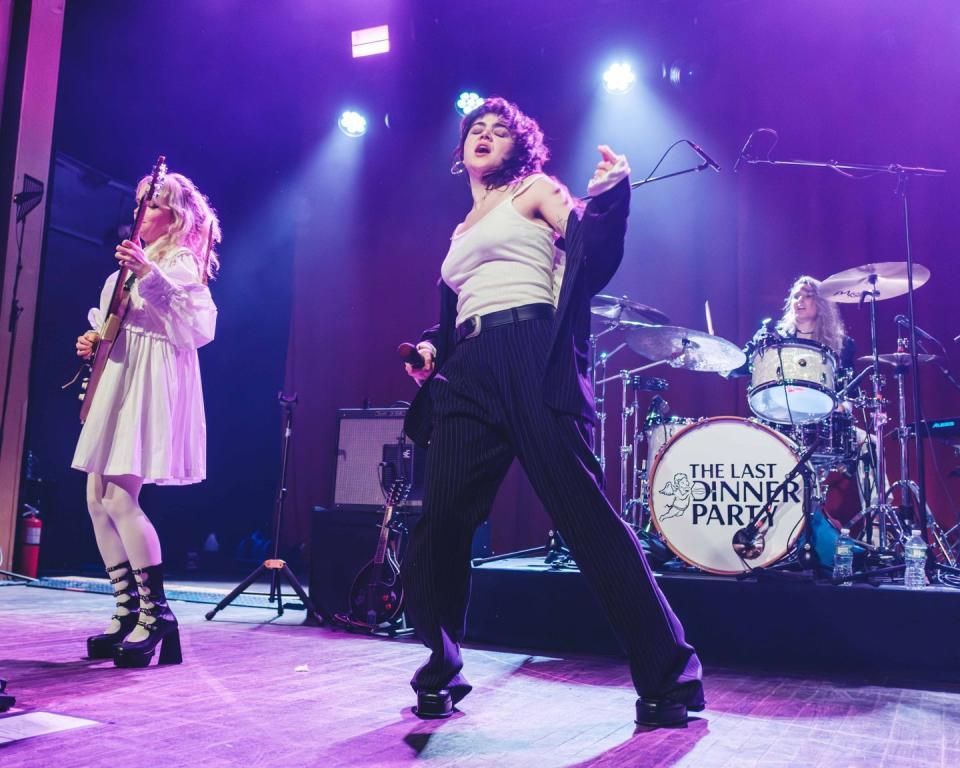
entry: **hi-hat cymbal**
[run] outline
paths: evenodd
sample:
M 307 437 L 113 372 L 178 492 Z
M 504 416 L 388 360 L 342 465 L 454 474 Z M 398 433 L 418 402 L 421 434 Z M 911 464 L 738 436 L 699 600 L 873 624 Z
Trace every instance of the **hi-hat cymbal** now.
M 882 363 L 898 367 L 909 367 L 912 363 L 910 354 L 905 352 L 897 352 L 893 353 L 887 353 L 878 355 L 878 359 Z M 918 354 L 917 359 L 920 364 L 936 361 L 940 356 L 929 354 Z M 858 362 L 873 363 L 873 355 L 865 355 L 858 358 Z
M 662 325 L 631 327 L 627 340 L 628 345 L 639 354 L 652 360 L 668 360 L 673 367 L 684 368 L 698 371 L 721 372 L 732 370 L 741 366 L 747 361 L 744 353 L 733 343 L 720 337 L 699 331 L 682 327 Z
M 883 300 L 906 294 L 908 290 L 906 262 L 881 262 L 883 263 L 868 264 L 848 269 L 830 276 L 820 283 L 819 292 L 824 298 L 837 303 L 859 303 L 866 292 L 868 297 L 873 294 L 875 300 Z M 925 284 L 930 278 L 930 270 L 918 264 L 913 265 L 913 285 L 915 289 Z
M 626 297 L 617 297 L 606 295 L 595 295 L 591 301 L 591 313 L 596 316 L 616 323 L 622 320 L 646 323 L 669 323 L 669 318 L 658 309 L 630 300 Z

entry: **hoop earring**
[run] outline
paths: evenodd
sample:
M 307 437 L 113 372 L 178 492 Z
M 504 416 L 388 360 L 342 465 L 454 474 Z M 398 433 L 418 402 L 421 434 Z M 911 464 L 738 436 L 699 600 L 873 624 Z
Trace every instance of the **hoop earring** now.
M 450 169 L 450 173 L 455 176 L 462 175 L 465 171 L 465 166 L 462 160 L 456 160 L 452 165 Z

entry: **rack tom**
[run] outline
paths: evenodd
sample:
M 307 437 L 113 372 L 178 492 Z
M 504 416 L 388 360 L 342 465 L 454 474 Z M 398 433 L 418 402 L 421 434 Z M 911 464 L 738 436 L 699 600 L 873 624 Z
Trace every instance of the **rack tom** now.
M 759 343 L 751 359 L 751 385 L 748 391 L 748 402 L 753 413 L 763 420 L 780 424 L 804 424 L 822 420 L 832 412 L 837 404 L 836 381 L 838 362 L 834 352 L 821 344 L 809 340 L 792 338 L 766 338 Z

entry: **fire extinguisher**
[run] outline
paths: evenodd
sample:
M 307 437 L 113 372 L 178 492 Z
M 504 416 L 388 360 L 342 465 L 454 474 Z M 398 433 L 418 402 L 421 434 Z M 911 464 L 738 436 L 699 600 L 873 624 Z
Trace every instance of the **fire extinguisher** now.
M 25 503 L 26 512 L 21 515 L 21 523 L 17 542 L 16 559 L 17 572 L 31 578 L 37 577 L 42 525 L 38 510 Z

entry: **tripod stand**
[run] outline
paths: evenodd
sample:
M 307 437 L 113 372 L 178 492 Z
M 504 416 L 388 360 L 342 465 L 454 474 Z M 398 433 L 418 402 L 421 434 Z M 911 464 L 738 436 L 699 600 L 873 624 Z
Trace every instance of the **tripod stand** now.
M 304 605 L 308 615 L 307 623 L 314 624 L 332 623 L 332 615 L 321 605 L 319 612 L 286 562 L 279 557 L 279 542 L 283 508 L 287 493 L 286 483 L 290 442 L 293 431 L 293 408 L 297 401 L 297 395 L 287 396 L 280 392 L 278 396 L 278 401 L 284 413 L 285 420 L 283 434 L 281 473 L 273 520 L 273 557 L 266 560 L 238 585 L 212 610 L 204 615 L 208 621 L 232 602 L 252 584 L 264 574 L 269 573 L 271 578 L 269 602 L 276 602 L 277 616 L 283 616 L 284 606 L 281 589 L 281 577 L 285 579 Z

